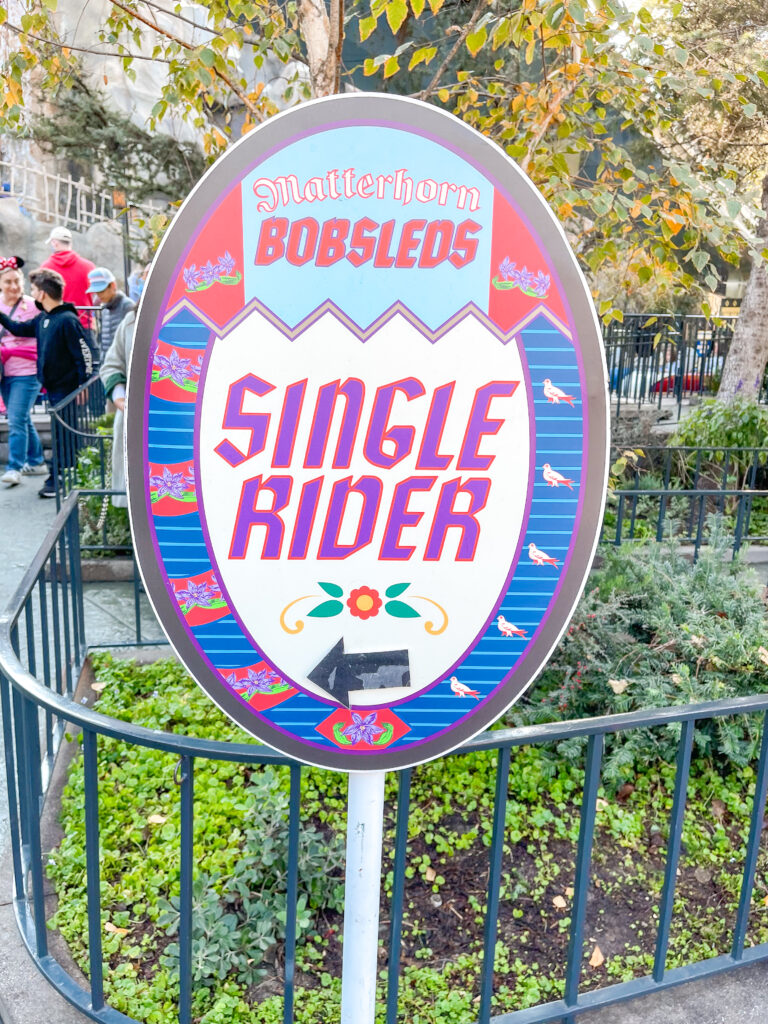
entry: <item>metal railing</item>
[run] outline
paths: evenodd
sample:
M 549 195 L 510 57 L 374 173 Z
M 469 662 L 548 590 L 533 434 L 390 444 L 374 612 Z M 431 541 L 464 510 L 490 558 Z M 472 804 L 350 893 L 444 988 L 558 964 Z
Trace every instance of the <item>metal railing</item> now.
M 734 555 L 746 544 L 768 544 L 768 448 L 668 446 L 643 446 L 642 453 L 625 471 L 625 482 L 610 495 L 605 514 L 601 539 L 614 544 L 651 537 L 660 541 L 673 532 L 679 543 L 693 545 L 695 557 L 708 538 L 712 517 L 718 517 L 718 530 L 732 530 Z M 613 447 L 612 460 L 621 454 L 622 449 Z
M 701 315 L 643 314 L 625 314 L 623 322 L 613 321 L 603 329 L 610 393 L 614 400 L 617 418 L 625 406 L 655 405 L 660 407 L 671 399 L 676 405 L 679 418 L 684 398 L 716 393 L 736 321 L 735 317 L 712 318 Z M 761 400 L 766 396 L 763 387 Z
M 571 1024 L 584 1012 L 768 958 L 768 943 L 745 946 L 768 786 L 768 694 L 745 698 L 484 733 L 448 757 L 461 757 L 483 751 L 497 754 L 484 919 L 483 950 L 476 1018 L 480 1024 L 544 1024 L 562 1019 Z M 78 547 L 78 494 L 66 498 L 50 531 L 0 621 L 0 698 L 7 779 L 15 912 L 21 937 L 40 971 L 57 990 L 90 1019 L 108 1024 L 137 1024 L 105 1003 L 100 890 L 99 810 L 99 743 L 105 736 L 124 744 L 128 758 L 132 748 L 146 746 L 178 757 L 180 881 L 179 971 L 178 1023 L 192 1022 L 193 840 L 196 764 L 204 759 L 283 768 L 289 775 L 288 869 L 285 886 L 286 930 L 284 943 L 283 1022 L 294 1021 L 296 951 L 302 765 L 264 746 L 219 742 L 159 732 L 108 717 L 75 702 L 73 697 L 92 637 L 87 635 Z M 510 767 L 513 752 L 524 746 L 555 743 L 576 738 L 587 740 L 563 998 L 490 1017 L 494 986 L 494 961 L 500 908 Z M 651 973 L 589 992 L 582 989 L 587 913 L 603 750 L 606 736 L 638 729 L 659 729 L 671 725 L 679 728 L 675 779 Z M 667 970 L 675 897 L 695 723 L 741 715 L 762 715 L 763 730 L 735 921 L 728 953 Z M 49 947 L 41 816 L 60 741 L 67 729 L 81 732 L 84 781 L 85 862 L 89 979 L 83 988 Z M 386 1024 L 397 1024 L 407 862 L 411 770 L 399 772 L 389 933 L 387 943 Z
M 99 377 L 94 376 L 60 402 L 49 409 L 51 421 L 52 465 L 56 491 L 57 507 L 61 506 L 61 501 L 82 483 L 79 479 L 78 459 L 82 450 L 88 446 L 96 449 L 98 462 L 96 486 L 103 490 L 109 487 L 108 472 L 111 437 L 97 432 L 95 423 L 105 412 L 105 398 L 103 386 Z
M 101 190 L 92 182 L 77 179 L 51 171 L 40 165 L 24 162 L 0 160 L 0 200 L 5 197 L 17 200 L 23 212 L 49 223 L 56 223 L 76 231 L 85 231 L 94 224 L 115 219 L 121 214 L 122 207 L 115 207 L 112 193 Z M 168 212 L 168 206 L 143 200 L 137 208 L 149 215 L 160 212 Z

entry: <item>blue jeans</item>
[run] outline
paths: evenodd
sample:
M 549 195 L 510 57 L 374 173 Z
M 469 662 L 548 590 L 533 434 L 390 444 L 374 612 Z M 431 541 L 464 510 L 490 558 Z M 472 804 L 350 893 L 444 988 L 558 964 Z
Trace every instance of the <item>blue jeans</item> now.
M 4 376 L 0 384 L 0 390 L 6 407 L 9 426 L 9 452 L 8 469 L 20 471 L 25 464 L 38 465 L 43 463 L 43 451 L 39 436 L 31 420 L 31 412 L 40 390 L 40 385 L 35 375 Z

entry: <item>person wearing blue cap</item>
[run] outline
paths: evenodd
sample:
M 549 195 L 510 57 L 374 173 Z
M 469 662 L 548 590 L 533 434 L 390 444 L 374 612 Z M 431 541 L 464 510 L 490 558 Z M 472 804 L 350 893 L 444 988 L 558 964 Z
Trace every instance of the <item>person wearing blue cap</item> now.
M 127 313 L 135 308 L 135 304 L 117 287 L 116 280 L 112 272 L 108 268 L 100 266 L 90 271 L 88 275 L 89 293 L 94 296 L 102 308 L 102 313 L 100 343 L 101 350 L 100 354 L 102 361 L 113 340 L 117 329 Z

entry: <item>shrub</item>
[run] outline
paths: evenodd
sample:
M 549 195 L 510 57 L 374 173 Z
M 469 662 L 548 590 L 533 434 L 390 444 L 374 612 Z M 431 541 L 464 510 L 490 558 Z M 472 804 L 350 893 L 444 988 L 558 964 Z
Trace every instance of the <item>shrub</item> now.
M 724 699 L 768 691 L 768 633 L 760 583 L 753 570 L 740 560 L 729 561 L 724 539 L 715 526 L 710 547 L 702 548 L 697 563 L 690 562 L 673 542 L 624 545 L 603 550 L 602 563 L 592 573 L 587 590 L 564 637 L 529 697 L 509 718 L 514 723 L 588 717 L 665 706 Z M 641 730 L 611 737 L 605 768 L 606 780 L 621 781 L 628 765 L 642 760 L 673 759 L 679 729 L 669 729 Z M 730 719 L 698 723 L 695 742 L 701 756 L 727 758 L 742 766 L 753 756 L 760 726 L 756 719 Z M 563 744 L 558 753 L 581 758 L 581 745 Z
M 712 468 L 716 479 L 722 475 L 722 464 L 726 456 L 717 448 L 762 448 L 768 444 L 768 408 L 745 398 L 739 398 L 727 403 L 714 399 L 706 399 L 681 422 L 669 441 L 671 445 L 691 446 L 704 450 L 703 458 L 715 464 Z M 729 453 L 729 459 L 737 486 L 741 486 L 753 462 L 753 454 L 749 452 Z M 766 462 L 763 456 L 759 464 Z

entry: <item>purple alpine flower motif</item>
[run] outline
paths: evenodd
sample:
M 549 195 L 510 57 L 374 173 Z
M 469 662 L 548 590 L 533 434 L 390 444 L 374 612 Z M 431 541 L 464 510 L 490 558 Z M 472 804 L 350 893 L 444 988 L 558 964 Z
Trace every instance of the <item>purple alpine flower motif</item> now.
M 507 257 L 506 256 L 499 266 L 499 273 L 503 280 L 509 280 L 515 268 L 516 264 Z
M 271 692 L 272 687 L 277 680 L 275 674 L 268 670 L 264 669 L 257 671 L 248 669 L 246 676 L 237 681 L 234 685 L 245 699 L 250 700 L 256 693 L 266 694 Z
M 191 363 L 190 359 L 180 357 L 174 348 L 169 357 L 162 354 L 155 355 L 154 363 L 159 369 L 159 379 L 170 378 L 175 383 L 181 386 L 191 377 L 190 369 Z
M 550 285 L 550 276 L 545 274 L 541 271 L 539 271 L 536 276 L 532 285 L 532 288 L 538 297 L 545 297 L 549 291 Z
M 158 475 L 149 476 L 150 486 L 157 488 L 157 496 L 160 498 L 166 495 L 178 499 L 183 497 L 185 490 L 185 478 L 183 473 L 172 473 L 168 467 L 164 467 L 162 476 Z
M 377 736 L 383 732 L 383 728 L 374 724 L 377 716 L 376 711 L 364 717 L 352 711 L 352 722 L 342 730 L 342 734 L 348 738 L 352 743 L 365 742 L 370 744 L 374 743 Z
M 187 474 L 184 479 L 189 488 L 194 489 L 195 487 L 195 473 L 194 466 L 191 466 Z
M 218 267 L 216 266 L 209 260 L 207 264 L 203 265 L 200 269 L 200 277 L 204 285 L 209 285 L 215 282 L 218 278 Z
M 189 610 L 195 606 L 206 607 L 210 607 L 214 599 L 221 596 L 218 587 L 212 586 L 205 582 L 198 584 L 188 580 L 187 587 L 176 591 L 176 597 L 180 604 L 186 605 Z
M 199 377 L 202 371 L 202 363 L 203 357 L 201 353 L 195 363 L 190 365 L 191 373 Z
M 535 279 L 534 275 L 524 266 L 521 270 L 517 272 L 515 279 L 518 286 L 521 290 L 531 290 L 533 286 Z
M 227 250 L 219 259 L 217 268 L 219 276 L 231 276 L 236 264 L 235 260 Z
M 195 263 L 184 269 L 183 276 L 187 290 L 194 290 L 198 283 L 198 271 Z

